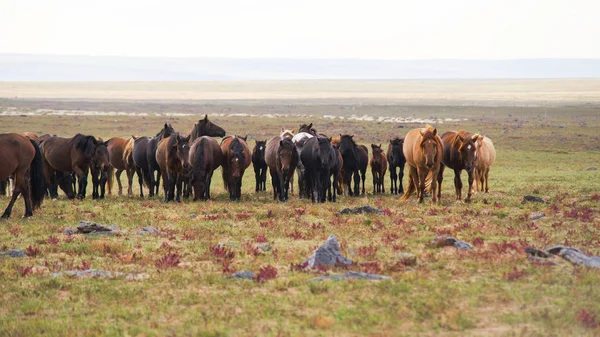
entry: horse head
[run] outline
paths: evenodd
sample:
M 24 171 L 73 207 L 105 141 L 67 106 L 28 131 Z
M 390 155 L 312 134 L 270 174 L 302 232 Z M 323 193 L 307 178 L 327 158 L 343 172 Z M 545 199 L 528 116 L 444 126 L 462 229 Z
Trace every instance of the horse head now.
M 232 178 L 237 181 L 241 180 L 241 179 L 245 157 L 244 154 L 243 146 L 238 137 L 236 136 L 231 142 L 229 146 L 230 151 L 230 155 L 228 159 L 230 163 L 230 170 Z
M 458 148 L 459 156 L 463 163 L 464 167 L 467 171 L 471 171 L 473 169 L 475 161 L 477 156 L 476 152 L 477 148 L 477 141 L 479 137 L 479 134 L 472 135 L 462 131 L 457 132 L 457 140 L 455 143 Z
M 207 136 L 214 137 L 224 137 L 226 133 L 224 129 L 219 126 L 208 120 L 208 116 L 205 114 L 205 118 L 200 120 L 194 124 L 194 128 L 192 131 L 193 134 L 195 130 L 195 137 Z
M 155 136 L 159 139 L 161 139 L 166 138 L 176 133 L 175 132 L 175 131 L 171 124 L 169 124 L 165 123 L 163 129 Z
M 404 137 L 400 138 L 397 137 L 391 140 L 390 139 L 390 144 L 391 148 L 390 155 L 391 162 L 395 164 L 396 165 L 400 165 L 401 161 L 404 156 L 403 149 L 404 141 Z
M 110 167 L 110 157 L 109 152 L 107 148 L 108 144 L 108 141 L 104 141 L 100 138 L 98 138 L 96 144 L 95 151 L 94 149 L 93 163 L 94 167 L 101 172 L 102 178 L 106 178 Z
M 419 129 L 422 139 L 420 145 L 420 147 L 424 155 L 427 168 L 431 169 L 435 165 L 438 154 L 439 141 L 437 138 L 437 129 L 430 126 L 428 126 L 425 131 Z
M 267 140 L 262 141 L 256 140 L 255 142 L 255 146 L 254 151 L 258 156 L 258 158 L 261 158 L 263 162 L 265 158 L 266 144 Z
M 290 129 L 292 130 L 286 129 L 282 127 L 281 129 L 280 138 L 282 139 L 287 138 L 292 139 L 295 133 L 295 129 Z
M 311 124 L 301 124 L 298 132 L 305 132 L 313 135 L 314 136 L 318 135 L 317 134 L 317 132 L 313 127 L 313 123 L 309 123 Z
M 288 179 L 290 171 L 294 169 L 292 167 L 294 163 L 298 161 L 298 154 L 296 151 L 296 146 L 290 139 L 286 138 L 281 140 L 280 139 L 279 147 L 277 151 L 277 155 L 281 164 L 281 169 L 283 174 L 286 179 Z
M 331 138 L 323 137 L 317 137 L 317 151 L 318 157 L 323 168 L 329 168 L 330 164 L 333 159 L 332 157 Z
M 371 146 L 373 153 L 373 157 L 376 157 L 377 155 L 381 155 L 383 152 L 382 148 L 382 144 L 377 145 L 375 144 L 371 144 Z
M 176 140 L 172 146 L 172 150 L 178 160 L 179 160 L 184 171 L 184 173 L 189 172 L 191 167 L 189 161 L 189 152 L 190 148 L 189 144 L 189 140 L 191 136 L 184 137 L 177 133 L 176 136 Z

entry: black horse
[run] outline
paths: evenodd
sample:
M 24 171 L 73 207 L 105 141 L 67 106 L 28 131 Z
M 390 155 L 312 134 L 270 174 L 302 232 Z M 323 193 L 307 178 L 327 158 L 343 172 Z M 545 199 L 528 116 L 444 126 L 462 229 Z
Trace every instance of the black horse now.
M 328 201 L 332 202 L 336 202 L 336 197 L 337 193 L 336 189 L 337 189 L 339 185 L 339 181 L 340 173 L 342 169 L 343 161 L 337 146 L 332 146 L 334 153 L 334 157 L 333 155 L 334 161 L 330 166 L 331 170 L 330 171 L 330 175 L 333 176 L 333 182 L 328 187 Z
M 262 141 L 257 140 L 254 148 L 252 154 L 252 162 L 255 174 L 256 186 L 255 191 L 257 192 L 266 190 L 266 182 L 267 164 L 265 160 L 266 140 Z
M 143 197 L 143 184 L 145 181 L 149 189 L 149 195 L 151 197 L 158 193 L 160 182 L 160 172 L 155 179 L 155 172 L 160 171 L 159 165 L 156 160 L 155 155 L 158 143 L 163 139 L 175 133 L 175 131 L 171 125 L 165 123 L 160 132 L 153 137 L 140 137 L 135 140 L 133 151 L 133 160 L 136 166 L 136 171 L 138 175 L 140 188 L 140 196 Z
M 313 137 L 308 140 L 304 146 L 300 155 L 305 171 L 304 180 L 305 192 L 310 193 L 312 201 L 315 202 L 315 192 L 317 193 L 317 202 L 325 202 L 326 198 L 326 194 L 331 184 L 330 178 L 333 167 L 337 162 L 337 156 L 331 144 L 331 138 L 321 137 Z
M 406 161 L 403 150 L 404 136 L 400 137 L 397 137 L 391 140 L 389 145 L 387 151 L 386 155 L 389 166 L 391 184 L 390 188 L 391 194 L 404 194 L 404 191 L 402 183 L 404 174 L 404 169 Z M 398 176 L 396 169 L 399 168 L 399 174 Z M 398 180 L 399 182 L 400 188 L 398 188 Z
M 340 135 L 340 145 L 339 149 L 341 153 L 343 160 L 344 182 L 345 186 L 344 191 L 351 196 L 356 196 L 360 195 L 360 180 L 361 156 L 357 145 L 354 141 L 352 135 Z M 352 190 L 351 185 L 352 178 L 354 181 L 354 191 Z

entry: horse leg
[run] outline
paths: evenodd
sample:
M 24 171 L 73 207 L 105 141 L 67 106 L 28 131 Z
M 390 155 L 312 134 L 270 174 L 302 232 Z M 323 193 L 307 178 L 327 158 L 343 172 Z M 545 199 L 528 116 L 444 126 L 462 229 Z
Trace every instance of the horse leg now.
M 468 187 L 467 197 L 465 201 L 465 202 L 469 202 L 471 201 L 472 191 L 471 187 L 473 183 L 473 170 L 469 170 L 471 171 L 467 171 L 468 177 Z
M 366 173 L 366 169 L 363 171 L 359 171 L 361 176 L 362 184 L 362 191 L 361 195 L 365 195 L 365 189 Z
M 439 170 L 438 172 L 432 171 L 432 178 L 431 187 L 432 199 L 431 201 L 433 205 L 439 204 L 440 199 L 438 198 L 436 198 L 436 194 L 437 178 L 435 177 L 439 177 Z M 443 165 L 440 166 L 443 167 Z
M 445 168 L 446 167 L 442 164 L 441 163 L 437 176 L 437 182 L 438 186 L 437 197 L 440 202 L 441 200 L 441 193 L 442 189 L 443 175 Z
M 165 169 L 164 173 L 161 169 L 161 172 L 160 172 L 163 178 L 163 185 L 164 201 L 165 203 L 169 201 L 169 194 L 170 180 L 169 176 L 166 171 Z
M 420 196 L 420 194 L 418 182 L 418 172 L 416 167 L 410 166 L 409 179 L 410 180 L 409 184 L 411 184 L 414 186 L 417 196 L 417 200 Z M 409 195 L 405 197 L 405 201 L 407 198 L 411 196 Z
M 95 200 L 99 198 L 98 188 L 99 186 L 98 171 L 97 173 L 96 169 L 92 169 L 91 171 L 92 183 L 92 199 Z
M 399 193 L 402 194 L 404 193 L 404 190 L 402 182 L 403 181 L 405 164 L 401 164 L 400 167 L 399 174 L 397 178 L 400 185 Z M 398 193 L 398 189 L 396 185 L 396 193 Z
M 75 166 L 74 169 L 74 173 L 76 176 L 78 180 L 78 191 L 77 198 L 81 200 L 85 199 L 87 184 L 87 180 L 88 170 L 82 170 L 79 166 Z
M 122 184 L 120 178 L 121 175 L 123 171 L 122 169 L 117 169 L 115 173 L 116 181 L 117 179 L 118 189 L 118 195 L 121 196 L 122 194 L 122 188 L 123 190 Z M 128 171 L 127 174 L 129 175 Z M 111 192 L 110 190 L 109 193 Z
M 381 174 L 379 183 L 381 188 L 381 191 L 384 195 L 385 193 L 385 185 L 384 187 L 385 183 L 384 179 L 385 175 L 385 172 L 382 172 Z
M 361 191 L 360 190 L 360 170 L 355 170 L 353 175 L 355 191 L 354 189 L 354 196 L 360 196 Z
M 151 174 L 154 178 L 154 172 L 156 172 L 156 178 L 154 181 L 155 190 L 154 194 L 158 196 L 160 184 L 161 178 L 160 172 L 160 168 L 153 170 L 152 172 L 151 170 Z M 164 185 L 164 180 L 163 183 Z
M 21 193 L 22 193 L 25 205 L 25 211 L 24 218 L 28 217 L 33 216 L 33 210 L 31 200 L 31 189 L 30 170 L 27 170 L 29 171 L 23 174 L 22 183 Z M 17 182 L 15 179 L 15 183 Z
M 277 200 L 278 194 L 277 195 L 277 190 L 278 182 L 275 174 L 273 170 L 270 167 L 269 171 L 271 178 L 272 185 L 273 191 L 273 200 Z
M 279 174 L 278 172 L 279 188 L 279 200 L 282 202 L 286 201 L 285 196 L 286 189 L 285 188 L 285 183 L 284 176 L 282 172 L 280 172 Z
M 261 188 L 260 183 L 261 185 L 260 174 L 260 169 L 259 167 L 255 167 L 254 169 L 255 173 L 255 178 L 256 182 L 255 183 L 255 192 L 259 192 L 259 191 Z
M 106 190 L 106 183 L 108 179 L 107 178 L 107 172 L 105 171 L 101 171 L 100 184 L 100 199 L 104 199 Z
M 418 189 L 420 192 L 419 199 L 419 203 L 423 203 L 424 202 L 425 182 L 427 175 L 428 171 L 426 170 L 420 170 L 418 173 Z
M 7 182 L 8 180 L 4 181 L 0 181 L 0 195 L 5 196 L 7 195 Z
M 294 194 L 294 175 L 292 170 L 292 175 L 290 176 L 289 183 L 289 188 L 291 189 L 291 193 Z M 286 186 L 286 201 L 288 197 L 288 191 L 287 193 L 288 188 Z
M 144 198 L 143 187 L 143 179 L 144 173 L 142 169 L 138 167 L 136 168 L 136 172 L 138 176 L 138 180 L 140 188 L 140 197 L 143 198 Z
M 214 170 L 209 170 L 207 177 L 205 188 L 205 196 L 206 200 L 210 200 L 210 189 L 212 181 L 212 177 L 214 172 Z
M 489 172 L 490 168 L 488 167 L 489 168 L 485 168 L 485 193 L 488 193 L 489 191 L 488 180 L 489 182 Z M 483 180 L 482 182 L 482 192 L 483 190 Z
M 181 202 L 182 188 L 183 182 L 183 178 L 181 174 L 175 174 L 175 177 L 177 192 L 176 191 L 175 201 L 180 202 Z
M 375 194 L 377 193 L 378 183 L 378 179 L 376 169 L 373 169 L 372 167 L 373 184 L 373 194 Z
M 456 197 L 458 201 L 462 200 L 461 192 L 462 190 L 462 181 L 460 175 L 461 171 L 456 169 L 454 170 L 455 176 L 454 181 L 455 185 Z
M 12 209 L 17 198 L 21 192 L 19 185 L 15 184 L 13 190 L 12 196 L 10 201 L 1 218 L 6 219 L 10 217 L 12 210 Z

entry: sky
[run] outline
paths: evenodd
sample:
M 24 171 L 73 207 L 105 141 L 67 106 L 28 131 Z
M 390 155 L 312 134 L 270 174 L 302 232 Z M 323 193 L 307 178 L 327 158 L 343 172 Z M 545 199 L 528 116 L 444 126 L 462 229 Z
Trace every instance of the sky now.
M 293 58 L 434 59 L 595 58 L 600 58 L 600 0 L 543 1 L 523 0 L 390 0 L 340 0 L 211 0 L 207 1 L 101 0 L 0 0 L 0 53 L 30 53 L 37 54 L 171 57 Z

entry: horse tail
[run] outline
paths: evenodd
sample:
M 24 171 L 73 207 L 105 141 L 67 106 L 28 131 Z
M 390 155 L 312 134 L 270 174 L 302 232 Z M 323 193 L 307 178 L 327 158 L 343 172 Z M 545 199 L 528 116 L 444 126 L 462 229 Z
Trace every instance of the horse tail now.
M 32 206 L 35 210 L 40 207 L 44 198 L 46 189 L 45 186 L 45 179 L 43 165 L 43 160 L 41 151 L 37 143 L 33 140 L 29 139 L 35 150 L 34 157 L 30 165 L 29 173 L 30 175 L 31 197 L 32 201 Z
M 405 201 L 409 199 L 412 194 L 415 193 L 416 189 L 416 187 L 413 180 L 409 174 L 408 180 L 408 184 L 409 183 L 404 195 L 402 196 L 401 201 Z
M 142 170 L 143 178 L 143 182 L 146 187 L 150 188 L 150 174 L 154 174 L 150 172 Z
M 425 191 L 428 193 L 430 193 L 432 188 L 433 175 L 431 171 L 427 174 L 425 181 Z
M 114 167 L 111 165 L 110 164 L 108 169 L 107 176 L 108 193 L 111 194 L 113 185 L 114 185 Z

